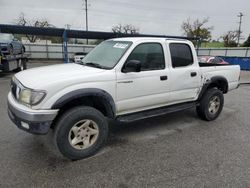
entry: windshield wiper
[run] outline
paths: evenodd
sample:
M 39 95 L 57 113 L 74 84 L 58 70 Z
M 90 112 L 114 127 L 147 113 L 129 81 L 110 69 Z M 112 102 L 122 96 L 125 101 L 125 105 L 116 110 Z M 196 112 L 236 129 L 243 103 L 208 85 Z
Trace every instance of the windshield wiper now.
M 83 62 L 80 64 L 93 67 L 98 68 L 104 69 L 108 69 L 108 68 L 97 63 L 91 62 L 85 62 L 87 63 Z

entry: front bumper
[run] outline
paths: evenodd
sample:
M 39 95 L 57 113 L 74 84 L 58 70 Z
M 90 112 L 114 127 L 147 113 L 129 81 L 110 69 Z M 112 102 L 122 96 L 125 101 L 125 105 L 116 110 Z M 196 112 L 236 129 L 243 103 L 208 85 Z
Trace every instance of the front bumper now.
M 58 110 L 34 110 L 20 104 L 14 99 L 11 93 L 9 93 L 8 96 L 8 114 L 13 123 L 17 125 L 17 127 L 23 130 L 33 134 L 47 134 L 50 128 L 52 122 L 55 118 L 58 112 Z

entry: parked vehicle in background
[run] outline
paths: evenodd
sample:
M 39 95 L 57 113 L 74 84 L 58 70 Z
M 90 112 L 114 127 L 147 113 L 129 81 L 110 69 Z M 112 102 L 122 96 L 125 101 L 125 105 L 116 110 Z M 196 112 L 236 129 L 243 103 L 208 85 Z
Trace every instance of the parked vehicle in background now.
M 201 63 L 205 63 L 220 64 L 229 64 L 228 62 L 224 61 L 221 57 L 215 56 L 199 56 L 198 59 L 199 62 Z
M 1 54 L 1 50 L 0 53 L 0 71 L 3 72 L 8 72 L 13 71 L 18 72 L 26 69 L 27 67 L 28 58 L 28 54 L 23 54 L 9 55 L 5 55 Z
M 0 49 L 1 53 L 5 55 L 7 54 L 14 55 L 19 54 L 23 54 L 25 52 L 25 48 L 23 44 L 11 34 L 8 34 L 0 33 Z
M 34 134 L 47 134 L 50 128 L 54 129 L 54 135 L 56 146 L 63 155 L 71 159 L 81 159 L 95 154 L 104 144 L 108 136 L 109 127 L 107 119 L 113 119 L 119 121 L 128 122 L 165 114 L 195 107 L 200 118 L 207 121 L 215 120 L 221 113 L 224 103 L 224 94 L 239 87 L 240 67 L 236 65 L 219 65 L 204 63 L 199 64 L 193 43 L 187 40 L 168 38 L 134 38 L 123 38 L 111 39 L 103 42 L 96 47 L 79 63 L 70 63 L 26 70 L 15 75 L 11 82 L 11 90 L 8 95 L 8 111 L 10 119 L 21 129 Z
M 88 54 L 85 52 L 77 52 L 75 53 L 73 58 L 75 63 L 78 63 L 82 61 L 82 59 Z

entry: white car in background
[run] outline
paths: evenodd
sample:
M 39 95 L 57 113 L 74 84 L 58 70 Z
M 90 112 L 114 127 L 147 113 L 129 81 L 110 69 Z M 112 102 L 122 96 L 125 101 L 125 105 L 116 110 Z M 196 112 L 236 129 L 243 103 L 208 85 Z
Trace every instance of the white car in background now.
M 76 63 L 81 62 L 81 60 L 88 54 L 85 52 L 76 52 L 73 57 L 74 62 Z
M 199 62 L 202 63 L 208 63 L 217 64 L 228 65 L 229 63 L 225 61 L 220 57 L 216 56 L 199 56 L 198 59 Z

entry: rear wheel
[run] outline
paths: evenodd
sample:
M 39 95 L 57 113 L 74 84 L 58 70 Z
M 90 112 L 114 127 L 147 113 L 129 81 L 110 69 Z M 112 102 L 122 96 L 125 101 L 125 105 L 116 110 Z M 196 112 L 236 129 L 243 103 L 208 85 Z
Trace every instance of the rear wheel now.
M 211 88 L 206 92 L 200 101 L 199 107 L 198 105 L 197 108 L 197 113 L 200 118 L 207 121 L 211 121 L 217 118 L 221 112 L 223 108 L 224 102 L 224 97 L 222 91 L 216 88 Z
M 101 112 L 91 107 L 76 107 L 63 114 L 59 120 L 56 124 L 54 135 L 56 145 L 60 152 L 66 157 L 73 160 L 76 160 L 88 157 L 95 154 L 104 144 L 108 136 L 108 124 L 106 119 Z

